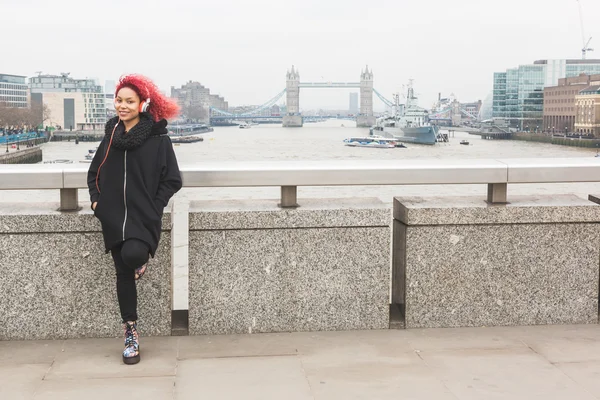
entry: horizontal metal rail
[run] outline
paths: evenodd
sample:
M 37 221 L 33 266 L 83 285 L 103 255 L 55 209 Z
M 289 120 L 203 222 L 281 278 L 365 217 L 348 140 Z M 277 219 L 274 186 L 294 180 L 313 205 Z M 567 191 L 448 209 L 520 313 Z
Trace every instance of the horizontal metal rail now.
M 184 187 L 259 187 L 280 186 L 282 190 L 281 207 L 297 207 L 297 186 L 357 186 L 382 185 L 488 184 L 487 200 L 492 203 L 507 203 L 507 184 L 531 183 L 600 182 L 600 158 L 585 158 L 541 159 L 487 159 L 453 160 L 425 159 L 416 160 L 354 161 L 286 161 L 258 162 L 212 162 L 182 165 L 181 170 Z M 73 210 L 77 208 L 77 189 L 86 187 L 87 167 L 78 165 L 38 164 L 34 165 L 0 165 L 0 190 L 61 189 L 61 210 Z

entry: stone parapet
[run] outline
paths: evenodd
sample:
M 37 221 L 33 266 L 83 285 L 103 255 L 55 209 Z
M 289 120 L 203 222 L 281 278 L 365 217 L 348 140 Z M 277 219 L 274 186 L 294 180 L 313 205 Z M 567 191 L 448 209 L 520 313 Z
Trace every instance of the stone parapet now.
M 89 209 L 80 212 L 66 213 L 51 211 L 48 204 L 1 204 L 0 209 L 0 263 L 2 269 L 0 283 L 0 340 L 53 339 L 92 337 L 113 337 L 122 335 L 116 289 L 114 265 L 110 254 L 105 255 L 100 225 Z M 155 258 L 151 260 L 148 272 L 138 284 L 140 328 L 144 335 L 171 335 L 171 261 L 170 214 L 166 213 L 163 222 L 164 232 Z
M 394 228 L 392 302 L 402 310 L 407 328 L 584 323 L 597 323 L 600 246 L 600 206 L 575 196 L 566 196 L 512 198 L 512 203 L 505 205 L 490 205 L 477 198 L 396 198 L 394 205 Z
M 276 208 L 274 201 L 214 201 L 193 202 L 190 207 L 189 284 L 189 334 L 220 334 L 299 331 L 367 329 L 381 329 L 389 327 L 390 232 L 391 210 L 377 199 L 333 199 L 329 200 L 304 200 L 302 207 L 293 210 Z

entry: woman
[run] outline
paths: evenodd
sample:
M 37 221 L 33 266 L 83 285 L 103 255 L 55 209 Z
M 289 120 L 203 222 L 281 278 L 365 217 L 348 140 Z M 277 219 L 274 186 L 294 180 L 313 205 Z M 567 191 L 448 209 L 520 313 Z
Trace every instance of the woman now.
M 163 95 L 152 81 L 141 75 L 122 76 L 116 88 L 115 107 L 118 116 L 108 121 L 105 127 L 105 136 L 100 144 L 88 171 L 88 185 L 94 214 L 101 222 L 106 252 L 111 252 L 115 264 L 117 280 L 117 294 L 125 335 L 125 348 L 123 352 L 124 364 L 135 364 L 140 361 L 139 337 L 137 329 L 137 300 L 136 281 L 145 273 L 150 255 L 154 257 L 160 237 L 163 210 L 171 198 L 181 187 L 182 183 L 178 166 L 171 142 L 167 134 L 166 119 L 175 117 L 178 112 L 178 104 Z

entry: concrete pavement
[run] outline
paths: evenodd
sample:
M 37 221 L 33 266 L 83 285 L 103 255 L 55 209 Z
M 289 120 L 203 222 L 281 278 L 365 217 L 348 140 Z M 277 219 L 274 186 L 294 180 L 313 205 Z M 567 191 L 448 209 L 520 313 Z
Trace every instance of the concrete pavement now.
M 141 338 L 142 362 L 135 366 L 122 365 L 120 353 L 121 339 L 96 339 L 53 341 L 0 342 L 0 399 L 68 400 L 73 399 L 245 399 L 277 400 L 384 399 L 420 400 L 563 399 L 588 400 L 600 399 L 600 325 L 556 326 L 326 332 L 216 336 Z

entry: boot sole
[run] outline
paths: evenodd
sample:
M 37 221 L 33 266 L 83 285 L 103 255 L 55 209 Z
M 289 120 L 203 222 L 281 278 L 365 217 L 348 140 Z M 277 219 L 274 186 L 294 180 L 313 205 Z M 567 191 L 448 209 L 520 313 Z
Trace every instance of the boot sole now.
M 137 356 L 131 357 L 124 357 L 123 355 L 123 360 L 124 364 L 131 365 L 139 363 L 140 359 L 140 355 L 138 354 Z

